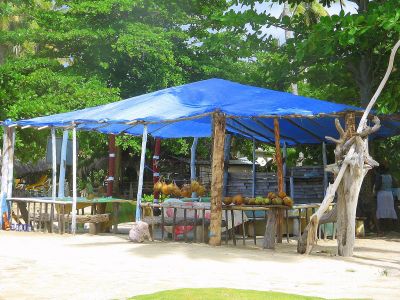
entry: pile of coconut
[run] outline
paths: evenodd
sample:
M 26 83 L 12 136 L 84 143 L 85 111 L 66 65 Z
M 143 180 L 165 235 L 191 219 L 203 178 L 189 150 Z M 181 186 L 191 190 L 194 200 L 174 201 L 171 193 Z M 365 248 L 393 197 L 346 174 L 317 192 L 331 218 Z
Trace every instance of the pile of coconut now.
M 192 197 L 192 193 L 197 193 L 195 194 L 199 197 L 204 197 L 206 194 L 206 188 L 202 184 L 197 181 L 193 180 L 190 184 L 184 184 L 181 188 L 174 182 L 172 182 L 168 184 L 164 181 L 158 181 L 158 182 L 154 184 L 154 191 L 159 192 L 166 196 L 174 197 L 179 198 L 188 198 Z
M 223 202 L 226 205 L 284 205 L 289 207 L 293 207 L 294 202 L 292 198 L 288 196 L 283 192 L 277 193 L 273 192 L 269 192 L 267 197 L 258 197 L 254 198 L 244 197 L 239 194 L 232 197 L 224 197 Z

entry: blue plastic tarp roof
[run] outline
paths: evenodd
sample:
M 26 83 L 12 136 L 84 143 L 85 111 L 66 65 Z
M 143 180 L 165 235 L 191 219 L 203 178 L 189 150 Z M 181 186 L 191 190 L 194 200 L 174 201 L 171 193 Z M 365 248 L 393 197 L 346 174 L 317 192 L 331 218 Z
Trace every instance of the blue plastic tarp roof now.
M 119 134 L 142 135 L 143 125 L 148 123 L 148 133 L 155 137 L 166 138 L 193 137 L 211 137 L 211 114 L 218 111 L 227 114 L 227 132 L 270 143 L 274 142 L 273 125 L 273 117 L 280 117 L 281 140 L 289 145 L 322 143 L 325 139 L 325 135 L 337 136 L 333 116 L 343 116 L 346 111 L 363 111 L 361 108 L 304 97 L 291 94 L 237 83 L 221 79 L 209 79 L 166 89 L 116 102 L 86 109 L 26 120 L 17 121 L 17 125 L 39 127 L 46 126 L 63 127 L 77 124 L 77 128 L 81 130 L 92 130 L 107 134 Z M 382 137 L 398 134 L 398 123 L 393 125 L 397 129 L 387 128 Z

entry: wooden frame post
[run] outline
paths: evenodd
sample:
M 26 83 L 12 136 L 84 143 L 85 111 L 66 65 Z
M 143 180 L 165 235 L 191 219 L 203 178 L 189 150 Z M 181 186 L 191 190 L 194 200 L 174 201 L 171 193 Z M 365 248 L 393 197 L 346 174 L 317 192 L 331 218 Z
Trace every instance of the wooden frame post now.
M 191 177 L 191 181 L 192 181 L 196 180 L 197 176 L 196 175 L 196 151 L 198 142 L 198 138 L 194 138 L 191 149 L 190 167 Z M 197 193 L 193 191 L 191 197 L 193 198 L 197 197 Z
M 145 157 L 147 141 L 148 130 L 147 125 L 144 125 L 142 139 L 141 157 L 140 160 L 140 168 L 138 181 L 137 202 L 135 220 L 136 222 L 141 220 L 141 204 L 143 185 L 144 170 L 145 162 Z
M 283 190 L 286 194 L 287 192 L 286 180 L 287 176 L 287 146 L 286 142 L 284 142 L 283 147 L 283 168 L 282 172 L 283 182 Z
M 156 184 L 160 179 L 159 164 L 160 156 L 161 144 L 161 140 L 160 138 L 156 138 L 155 141 L 155 145 L 153 159 L 153 184 Z M 159 195 L 160 195 L 159 191 L 154 190 L 153 194 L 154 196 L 154 203 L 158 203 L 159 201 Z
M 278 192 L 282 192 L 284 191 L 283 184 L 283 164 L 281 151 L 280 140 L 280 131 L 279 122 L 278 118 L 274 118 L 274 130 L 275 142 L 276 154 L 277 174 L 278 188 Z
M 77 211 L 76 213 L 77 203 L 77 142 L 76 127 L 74 126 L 72 130 L 72 173 L 73 177 L 72 184 L 73 195 L 72 204 L 72 210 L 71 215 L 72 213 L 71 233 L 74 234 L 76 233 L 76 217 Z
M 7 203 L 7 199 L 12 191 L 12 181 L 10 186 L 10 176 L 12 180 L 12 173 L 10 175 L 10 171 L 12 172 L 13 156 L 13 141 L 15 137 L 14 131 L 15 129 L 13 127 L 3 126 L 3 138 L 2 161 L 1 186 L 0 205 L 0 229 L 5 228 L 3 229 L 9 230 L 9 226 L 8 221 L 9 219 Z M 11 164 L 11 169 L 9 168 Z
M 326 190 L 328 186 L 328 174 L 326 170 L 327 164 L 327 159 L 326 144 L 324 141 L 322 144 L 322 156 L 323 160 L 324 176 L 323 180 L 324 190 L 324 195 L 326 192 Z
M 51 134 L 52 154 L 52 200 L 54 201 L 56 200 L 57 192 L 57 161 L 56 142 L 56 132 L 54 127 L 52 128 L 51 129 Z
M 227 196 L 228 186 L 229 174 L 228 169 L 229 171 L 230 150 L 231 146 L 231 138 L 232 138 L 231 134 L 227 134 L 225 135 L 224 152 L 224 165 L 223 184 L 223 196 Z
M 7 198 L 11 198 L 12 197 L 14 182 L 13 174 L 14 168 L 14 157 L 15 139 L 16 132 L 15 131 L 15 127 L 9 127 L 10 134 L 11 138 L 11 142 L 9 150 L 8 170 L 7 190 Z
M 252 197 L 254 198 L 256 194 L 256 163 L 255 165 L 256 159 L 256 153 L 255 155 L 256 144 L 255 140 L 253 137 L 252 150 L 252 186 Z
M 223 113 L 214 113 L 212 118 L 213 124 L 213 130 L 212 134 L 213 138 L 212 161 L 212 169 L 211 192 L 211 209 L 210 232 L 209 244 L 213 246 L 219 246 L 221 242 L 222 207 L 223 182 L 224 166 L 224 148 L 225 140 L 226 118 Z
M 280 144 L 280 131 L 279 122 L 278 118 L 274 118 L 274 134 L 275 138 L 276 156 L 277 169 L 278 193 L 284 192 L 284 186 L 283 169 L 283 165 L 281 149 Z M 277 209 L 276 212 L 277 216 L 276 217 L 276 227 L 277 243 L 282 243 L 282 237 L 283 217 L 283 213 L 282 209 Z
M 64 130 L 63 133 L 61 150 L 60 161 L 59 185 L 58 193 L 58 197 L 62 199 L 65 195 L 65 184 L 66 164 L 67 151 L 68 139 L 69 134 L 68 130 Z
M 107 197 L 112 197 L 113 193 L 114 180 L 115 172 L 115 164 L 116 154 L 115 139 L 115 135 L 111 134 L 110 133 L 108 141 L 109 149 L 108 172 L 107 187 Z

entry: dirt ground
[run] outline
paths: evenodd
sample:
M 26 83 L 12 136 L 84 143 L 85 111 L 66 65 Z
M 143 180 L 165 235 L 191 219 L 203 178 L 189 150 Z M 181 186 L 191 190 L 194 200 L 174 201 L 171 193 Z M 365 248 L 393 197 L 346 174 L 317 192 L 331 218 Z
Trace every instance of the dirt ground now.
M 193 244 L 162 242 L 149 242 L 142 244 L 134 244 L 129 242 L 126 235 L 107 235 L 93 236 L 86 234 L 76 236 L 36 233 L 8 232 L 0 231 L 0 299 L 124 299 L 130 296 L 163 290 L 188 287 L 196 288 L 205 287 L 222 287 L 261 290 L 269 290 L 331 298 L 345 297 L 350 298 L 400 299 L 400 235 L 383 238 L 357 239 L 355 257 L 343 259 L 335 255 L 335 241 L 320 241 L 313 254 L 309 256 L 296 255 L 296 241 L 282 244 L 274 251 L 248 246 L 223 246 L 215 248 L 202 244 Z

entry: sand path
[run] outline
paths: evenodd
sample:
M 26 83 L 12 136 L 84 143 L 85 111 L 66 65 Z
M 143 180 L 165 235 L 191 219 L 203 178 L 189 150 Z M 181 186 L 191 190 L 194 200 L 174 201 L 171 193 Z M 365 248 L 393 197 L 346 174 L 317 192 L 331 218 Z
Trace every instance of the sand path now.
M 400 238 L 382 239 L 357 239 L 355 257 L 345 259 L 332 255 L 335 251 L 335 241 L 320 242 L 323 251 L 309 256 L 296 255 L 296 246 L 294 241 L 289 244 L 280 245 L 276 251 L 262 250 L 258 248 L 225 246 L 214 248 L 205 245 L 195 244 L 151 242 L 139 245 L 128 242 L 125 235 L 104 235 L 100 236 L 82 235 L 77 236 L 36 233 L 6 232 L 0 231 L 0 299 L 124 299 L 130 296 L 162 290 L 187 287 L 224 287 L 261 290 L 270 290 L 332 298 L 351 297 L 382 299 L 400 299 Z

